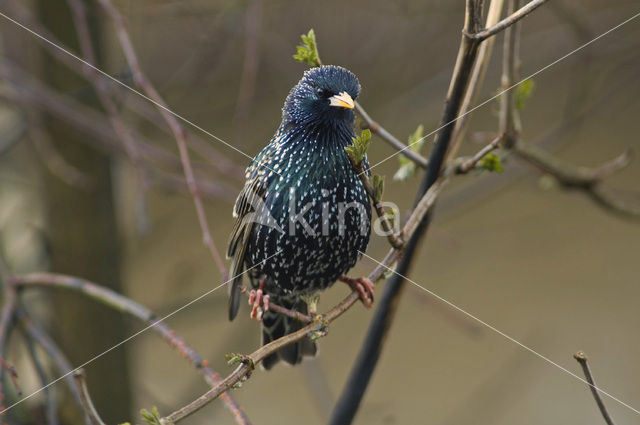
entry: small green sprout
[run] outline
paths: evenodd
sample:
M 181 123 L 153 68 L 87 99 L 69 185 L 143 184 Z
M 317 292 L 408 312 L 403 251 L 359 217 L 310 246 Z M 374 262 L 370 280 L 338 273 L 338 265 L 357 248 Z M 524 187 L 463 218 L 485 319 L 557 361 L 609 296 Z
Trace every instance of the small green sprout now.
M 400 166 L 394 175 L 393 179 L 397 181 L 405 181 L 415 173 L 416 168 L 416 164 L 404 155 L 400 154 L 398 158 Z M 423 133 L 424 129 L 423 125 L 421 123 L 417 128 L 408 138 L 408 147 L 414 152 L 419 153 L 424 143 Z
M 379 175 L 373 175 L 372 179 L 373 193 L 373 198 L 375 202 L 379 202 L 381 201 L 384 189 L 384 177 Z
M 532 96 L 535 86 L 535 82 L 530 79 L 526 79 L 517 86 L 514 96 L 515 100 L 515 105 L 516 109 L 520 111 L 524 109 L 526 101 Z
M 478 164 L 480 169 L 485 170 L 492 172 L 503 173 L 504 169 L 501 162 L 500 157 L 492 153 L 489 153 L 483 157 Z
M 306 35 L 302 33 L 301 37 L 302 43 L 296 47 L 297 53 L 293 57 L 296 61 L 307 64 L 312 67 L 316 67 L 321 66 L 322 63 L 320 59 L 315 36 L 314 30 L 310 29 Z
M 149 412 L 145 409 L 142 409 L 140 412 L 143 421 L 150 425 L 161 425 L 160 416 L 159 412 L 156 406 L 153 406 L 151 412 Z
M 364 129 L 360 136 L 353 137 L 352 140 L 353 144 L 344 148 L 350 158 L 352 162 L 355 166 L 360 166 L 363 160 L 370 145 L 371 133 L 369 129 Z

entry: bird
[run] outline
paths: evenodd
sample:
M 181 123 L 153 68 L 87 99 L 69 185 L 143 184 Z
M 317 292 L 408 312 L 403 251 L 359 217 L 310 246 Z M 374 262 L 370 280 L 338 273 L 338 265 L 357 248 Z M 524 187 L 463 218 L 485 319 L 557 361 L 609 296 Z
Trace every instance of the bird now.
M 233 213 L 235 221 L 229 240 L 227 257 L 231 259 L 230 274 L 229 320 L 233 320 L 238 313 L 243 274 L 248 274 L 252 288 L 249 302 L 252 306 L 251 317 L 262 321 L 262 345 L 302 328 L 302 324 L 295 319 L 269 311 L 269 303 L 308 314 L 307 300 L 341 280 L 360 293 L 360 298 L 369 308 L 373 301 L 373 283 L 366 278 L 347 278 L 346 274 L 366 250 L 371 232 L 371 205 L 365 187 L 345 150 L 353 142 L 355 122 L 354 106 L 361 89 L 359 81 L 353 73 L 340 66 L 324 65 L 307 70 L 286 97 L 282 111 L 282 122 L 268 144 L 252 161 L 246 171 L 246 182 L 235 203 Z M 305 356 L 314 356 L 317 351 L 316 343 L 306 338 L 285 347 L 263 359 L 262 367 L 268 370 L 281 360 L 292 365 L 300 363 Z M 369 164 L 364 157 L 363 168 L 369 176 Z

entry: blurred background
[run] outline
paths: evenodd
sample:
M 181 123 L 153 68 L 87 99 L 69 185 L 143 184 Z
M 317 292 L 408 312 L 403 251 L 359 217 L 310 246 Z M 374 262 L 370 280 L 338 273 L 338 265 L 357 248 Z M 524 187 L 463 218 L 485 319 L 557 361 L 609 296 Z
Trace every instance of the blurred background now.
M 132 160 L 79 63 L 41 42 L 32 34 L 3 18 L 0 22 L 0 244 L 11 273 L 47 270 L 75 275 L 108 285 L 163 316 L 221 283 L 221 275 L 204 244 L 193 204 L 182 175 L 175 140 L 150 102 L 114 84 L 106 83 L 120 117 L 137 143 L 137 160 Z M 260 151 L 279 125 L 283 100 L 306 68 L 292 59 L 300 34 L 314 28 L 324 63 L 344 65 L 358 76 L 363 88 L 359 101 L 375 119 L 403 141 L 421 123 L 427 134 L 437 127 L 460 40 L 464 1 L 184 1 L 130 0 L 112 2 L 123 17 L 142 68 L 172 110 L 252 157 Z M 640 222 L 606 211 L 582 192 L 562 190 L 550 177 L 509 156 L 502 174 L 471 173 L 449 184 L 436 209 L 435 219 L 413 268 L 410 278 L 579 375 L 581 371 L 571 355 L 580 348 L 588 354 L 598 385 L 634 407 L 640 407 L 640 313 Z M 356 420 L 357 424 L 484 424 L 597 423 L 602 420 L 586 385 L 410 285 Z M 522 137 L 575 164 L 593 166 L 617 156 L 629 147 L 639 148 L 640 117 L 640 20 L 634 20 L 534 77 L 535 90 L 522 113 Z M 325 424 L 346 379 L 373 313 L 358 305 L 330 327 L 329 335 L 321 340 L 319 356 L 294 368 L 281 365 L 269 372 L 257 371 L 234 395 L 255 424 Z M 207 390 L 200 376 L 154 333 L 147 331 L 85 367 L 91 392 L 106 422 L 140 422 L 137 411 L 155 405 L 166 415 Z M 527 76 L 639 12 L 637 1 L 552 0 L 523 21 L 520 75 Z M 68 291 L 40 290 L 27 293 L 26 305 L 61 346 L 76 366 L 144 327 Z M 250 353 L 259 346 L 259 325 L 248 318 L 248 308 L 233 322 L 227 322 L 227 293 L 224 287 L 195 303 L 166 321 L 223 375 L 231 371 L 223 356 L 231 352 Z M 185 123 L 190 151 L 216 247 L 223 251 L 232 225 L 232 206 L 250 159 Z M 2 13 L 43 34 L 50 34 L 79 55 L 82 50 L 68 3 L 62 0 L 6 1 L 0 7 Z M 109 16 L 93 2 L 86 2 L 89 30 L 98 67 L 128 84 L 134 83 Z M 497 100 L 475 110 L 461 154 L 472 154 L 487 143 L 486 133 L 497 131 Z M 397 203 L 405 214 L 410 209 L 420 176 L 398 183 L 391 179 L 399 164 L 395 157 L 375 169 L 387 177 L 386 199 Z M 606 181 L 608 188 L 631 202 L 640 202 L 640 165 L 637 161 Z M 8 358 L 16 363 L 24 395 L 40 387 L 18 334 L 10 340 Z M 502 36 L 498 36 L 479 102 L 497 93 L 500 84 Z M 42 392 L 14 409 L 9 423 L 41 423 Z M 235 423 L 219 400 L 187 420 L 184 424 Z M 75 423 L 80 418 L 63 382 L 50 388 L 61 403 L 62 423 Z M 605 398 L 612 415 L 621 423 L 637 423 L 636 413 Z M 320 310 L 329 309 L 348 292 L 338 284 L 322 296 Z M 376 164 L 394 151 L 375 136 L 368 157 Z M 373 236 L 367 254 L 381 260 L 389 247 L 385 238 Z M 365 258 L 351 274 L 366 274 L 375 264 Z M 422 154 L 428 155 L 430 136 Z

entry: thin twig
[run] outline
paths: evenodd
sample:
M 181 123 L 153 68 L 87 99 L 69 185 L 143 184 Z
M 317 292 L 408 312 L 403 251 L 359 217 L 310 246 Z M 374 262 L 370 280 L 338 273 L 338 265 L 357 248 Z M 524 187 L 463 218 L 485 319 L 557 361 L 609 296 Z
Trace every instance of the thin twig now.
M 554 176 L 563 185 L 568 187 L 588 189 L 599 183 L 605 178 L 616 172 L 621 170 L 628 166 L 632 157 L 632 150 L 628 150 L 617 157 L 599 166 L 591 168 L 575 166 L 549 153 L 535 145 L 518 140 L 513 148 L 513 152 L 518 156 L 541 170 Z
M 503 46 L 503 59 L 501 83 L 502 89 L 506 91 L 510 87 L 517 81 L 516 69 L 518 65 L 519 23 L 515 23 L 505 30 Z M 518 116 L 518 112 L 515 106 L 515 91 L 511 90 L 501 95 L 500 99 L 499 132 L 502 137 L 502 141 L 505 147 L 510 148 L 514 145 L 520 134 L 520 129 L 517 124 Z M 512 13 L 519 6 L 519 0 L 508 0 L 508 6 L 507 13 Z
M 603 182 L 607 177 L 629 165 L 633 154 L 631 149 L 617 157 L 596 167 L 588 167 L 576 166 L 561 159 L 547 152 L 536 145 L 518 140 L 513 147 L 512 151 L 520 158 L 554 177 L 563 187 L 578 189 L 584 191 L 601 206 L 616 213 L 633 218 L 640 218 L 640 204 L 628 202 L 613 193 L 611 189 L 604 186 Z
M 18 103 L 33 105 L 62 120 L 89 135 L 85 140 L 97 149 L 108 154 L 123 154 L 120 139 L 104 116 L 93 109 L 81 104 L 68 96 L 64 96 L 52 90 L 41 83 L 22 68 L 4 60 L 0 60 L 0 78 L 8 80 L 11 84 L 10 90 L 2 92 L 0 96 L 8 98 Z M 157 142 L 150 140 L 132 131 L 137 141 L 139 149 L 146 160 L 177 170 L 181 170 L 181 162 L 179 158 L 171 153 L 157 146 Z
M 614 195 L 601 184 L 604 179 L 614 173 L 626 167 L 631 162 L 632 150 L 628 151 L 608 162 L 593 168 L 575 166 L 554 156 L 536 145 L 525 142 L 520 137 L 520 122 L 517 110 L 515 106 L 515 92 L 511 91 L 502 95 L 500 101 L 499 130 L 502 137 L 502 144 L 522 159 L 556 178 L 561 185 L 568 188 L 577 188 L 587 192 L 598 204 L 617 213 L 636 218 L 640 218 L 640 206 L 635 206 L 626 202 Z M 519 57 L 519 22 L 506 29 L 504 39 L 502 83 L 502 89 L 510 88 L 518 79 L 517 72 Z M 519 4 L 519 0 L 509 0 L 508 13 L 513 14 Z
M 394 274 L 388 281 L 353 367 L 332 414 L 330 425 L 350 424 L 354 418 L 377 363 L 386 337 L 390 329 L 397 310 L 398 300 L 406 281 L 400 276 L 408 274 L 419 244 L 429 225 L 431 214 L 426 213 L 417 220 L 413 220 L 414 233 L 403 233 L 407 244 L 403 252 L 402 258 L 397 267 L 398 274 Z M 450 145 L 454 129 L 452 124 L 459 115 L 465 93 L 475 87 L 469 87 L 470 78 L 477 56 L 479 42 L 464 35 L 478 32 L 477 11 L 482 10 L 483 0 L 467 0 L 464 31 L 461 40 L 455 66 L 447 94 L 439 128 L 416 199 L 416 211 L 433 186 L 440 178 Z M 472 10 L 476 12 L 471 16 Z
M 52 388 L 46 386 L 50 381 L 48 378 L 44 365 L 36 349 L 34 340 L 29 337 L 23 326 L 19 328 L 22 335 L 30 357 L 33 364 L 40 383 L 40 387 L 43 388 L 42 392 L 44 393 L 45 401 L 44 400 L 45 420 L 47 425 L 59 425 L 58 414 L 58 408 Z
M 33 273 L 29 274 L 12 276 L 8 278 L 10 284 L 15 286 L 19 289 L 24 289 L 32 287 L 57 288 L 63 288 L 77 291 L 111 308 L 133 317 L 149 325 L 184 358 L 196 368 L 210 386 L 217 386 L 220 381 L 219 375 L 209 367 L 209 363 L 205 360 L 179 336 L 153 313 L 142 305 L 107 288 L 88 281 L 71 276 L 51 273 Z M 240 406 L 230 395 L 225 393 L 222 397 L 226 406 L 232 413 L 237 423 L 248 425 L 249 420 Z
M 381 199 L 377 199 L 374 188 L 369 179 L 364 169 L 363 161 L 356 165 L 352 159 L 352 164 L 355 170 L 364 186 L 367 193 L 372 202 L 375 211 L 380 220 L 381 226 L 389 242 L 392 247 L 400 250 L 404 247 L 405 243 L 401 235 L 402 234 L 396 234 L 383 207 Z
M 197 186 L 187 146 L 185 130 L 171 113 L 166 109 L 165 102 L 143 72 L 128 33 L 122 16 L 109 0 L 98 0 L 113 22 L 114 27 L 122 49 L 128 64 L 133 74 L 134 81 L 156 105 L 160 105 L 158 109 L 172 131 L 178 147 L 186 180 L 191 193 L 202 232 L 204 244 L 208 247 L 209 251 L 221 274 L 223 280 L 227 280 L 227 271 L 222 258 L 214 242 L 210 232 L 203 204 Z
M 107 84 L 104 79 L 98 77 L 98 72 L 93 68 L 84 64 L 87 73 L 91 75 L 90 80 L 101 104 L 109 119 L 114 130 L 121 140 L 128 157 L 135 169 L 139 191 L 136 201 L 141 218 L 146 216 L 146 192 L 149 188 L 148 179 L 141 164 L 141 155 L 136 142 L 130 130 L 122 119 L 117 106 L 112 98 Z M 97 65 L 97 57 L 93 47 L 93 43 L 89 29 L 85 4 L 79 0 L 66 0 L 72 12 L 72 17 L 85 62 Z
M 80 395 L 82 404 L 85 414 L 89 417 L 91 425 L 106 425 L 99 415 L 90 396 L 88 388 L 86 382 L 86 378 L 85 374 L 84 369 L 78 369 L 73 372 L 73 377 L 80 389 Z
M 402 152 L 403 155 L 424 169 L 427 164 L 427 160 L 419 154 L 408 148 L 407 145 L 399 140 L 378 123 L 372 119 L 363 107 L 356 101 L 355 104 L 355 109 L 362 119 L 364 123 L 363 128 L 369 128 L 373 134 L 375 134 L 381 138 L 391 146 L 397 150 Z
M 83 64 L 86 69 L 85 72 L 90 75 L 89 81 L 91 82 L 106 113 L 115 131 L 121 139 L 127 153 L 134 166 L 140 171 L 140 155 L 135 140 L 127 127 L 122 120 L 117 107 L 111 96 L 105 81 L 97 76 L 100 74 L 93 68 Z M 83 59 L 89 63 L 93 64 L 97 64 L 97 58 L 93 46 L 87 20 L 86 6 L 81 0 L 67 0 L 71 10 L 74 24 L 83 55 Z M 139 177 L 144 179 L 144 175 L 140 172 Z
M 495 138 L 491 142 L 480 150 L 472 157 L 462 161 L 456 168 L 455 171 L 458 174 L 466 174 L 475 167 L 477 163 L 489 153 L 498 148 L 499 145 L 503 137 L 499 136 Z
M 48 335 L 48 334 L 35 325 L 24 309 L 20 308 L 16 314 L 20 325 L 27 335 L 29 339 L 33 341 L 39 345 L 54 363 L 60 374 L 65 376 L 64 380 L 67 384 L 70 390 L 80 407 L 82 404 L 80 390 L 76 383 L 70 374 L 73 369 L 71 364 L 62 351 Z
M 94 84 L 100 84 L 104 84 L 112 93 L 119 94 L 121 98 L 128 100 L 127 105 L 133 110 L 163 131 L 168 131 L 161 115 L 150 113 L 157 110 L 148 101 L 137 96 L 130 96 L 131 92 L 122 86 L 115 83 L 106 76 L 97 72 L 90 72 L 88 66 L 62 51 L 61 48 L 68 52 L 73 50 L 59 39 L 44 26 L 19 2 L 15 0 L 8 0 L 7 5 L 15 16 L 44 38 L 34 37 L 35 42 L 39 43 L 47 52 L 70 69 L 78 73 Z M 188 141 L 191 147 L 204 158 L 216 169 L 226 175 L 230 175 L 236 178 L 242 178 L 244 174 L 244 168 L 237 165 L 196 135 L 192 135 Z M 155 143 L 143 145 L 139 144 L 138 148 L 144 156 L 146 150 L 155 147 Z M 140 135 L 134 134 L 134 139 L 139 141 Z M 92 79 L 98 79 L 103 81 L 99 83 Z M 114 138 L 116 142 L 120 143 L 120 139 Z M 47 38 L 50 43 L 42 39 Z
M 217 398 L 226 391 L 241 382 L 249 378 L 250 374 L 263 359 L 283 347 L 307 337 L 311 333 L 321 331 L 359 301 L 359 294 L 354 290 L 336 306 L 324 314 L 315 316 L 308 325 L 293 333 L 289 334 L 261 347 L 249 355 L 237 355 L 243 361 L 236 369 L 216 386 L 192 402 L 162 419 L 163 424 L 172 425 L 196 412 Z M 407 222 L 402 233 L 410 237 L 416 229 L 416 223 L 420 222 L 421 218 L 427 215 L 433 205 L 443 185 L 438 183 L 427 192 Z M 372 281 L 376 281 L 382 278 L 388 267 L 392 265 L 400 258 L 401 250 L 392 248 L 381 263 L 377 265 L 367 277 Z
M 540 6 L 549 0 L 532 0 L 524 6 L 503 19 L 493 26 L 478 32 L 472 33 L 468 35 L 478 41 L 482 41 L 506 29 L 526 16 Z
M 586 354 L 582 351 L 578 351 L 573 355 L 574 359 L 578 361 L 582 368 L 586 379 L 589 385 L 589 388 L 605 421 L 609 425 L 615 425 L 614 421 L 607 409 L 602 399 L 596 386 L 588 363 Z
M 449 158 L 453 158 L 458 151 L 464 138 L 469 120 L 469 116 L 468 111 L 472 108 L 478 93 L 483 85 L 484 80 L 489 63 L 492 55 L 495 38 L 490 38 L 481 44 L 478 50 L 476 63 L 474 64 L 468 86 L 476 88 L 473 90 L 468 90 L 465 94 L 458 119 L 455 123 L 454 135 L 452 137 L 453 141 L 449 153 Z M 499 20 L 503 7 L 504 0 L 492 0 L 488 9 L 485 26 L 489 27 L 495 25 Z

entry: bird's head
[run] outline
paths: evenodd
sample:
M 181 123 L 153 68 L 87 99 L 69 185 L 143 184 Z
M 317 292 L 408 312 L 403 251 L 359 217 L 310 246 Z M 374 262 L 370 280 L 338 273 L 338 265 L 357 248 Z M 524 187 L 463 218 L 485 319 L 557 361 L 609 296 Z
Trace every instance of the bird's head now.
M 353 124 L 355 100 L 360 92 L 360 85 L 355 75 L 346 69 L 338 66 L 326 65 L 307 70 L 300 81 L 291 90 L 285 102 L 283 109 L 283 122 L 288 124 L 305 125 L 327 125 L 333 127 L 340 127 Z

